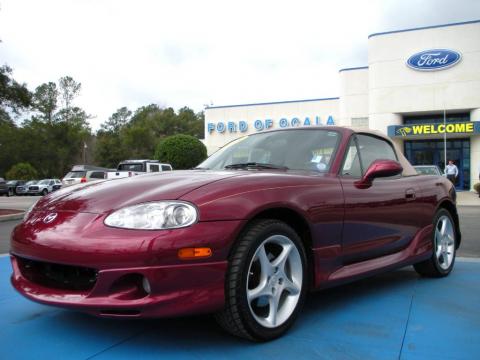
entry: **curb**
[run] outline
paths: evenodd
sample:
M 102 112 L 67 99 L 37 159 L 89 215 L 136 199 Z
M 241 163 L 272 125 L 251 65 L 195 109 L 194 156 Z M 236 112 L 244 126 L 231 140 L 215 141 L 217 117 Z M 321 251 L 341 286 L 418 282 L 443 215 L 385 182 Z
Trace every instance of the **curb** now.
M 2 222 L 14 220 L 18 220 L 23 219 L 25 213 L 26 212 L 22 210 L 22 212 L 14 214 L 4 215 L 0 216 L 0 222 Z

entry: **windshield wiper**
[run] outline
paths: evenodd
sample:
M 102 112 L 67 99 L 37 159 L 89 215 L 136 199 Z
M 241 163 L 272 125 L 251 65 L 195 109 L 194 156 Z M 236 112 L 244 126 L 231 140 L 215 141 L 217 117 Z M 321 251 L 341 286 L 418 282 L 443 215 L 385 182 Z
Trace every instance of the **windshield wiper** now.
M 248 162 L 246 163 L 239 163 L 227 165 L 223 168 L 228 169 L 245 169 L 249 168 L 264 169 L 275 169 L 288 170 L 288 167 L 271 164 L 266 163 Z

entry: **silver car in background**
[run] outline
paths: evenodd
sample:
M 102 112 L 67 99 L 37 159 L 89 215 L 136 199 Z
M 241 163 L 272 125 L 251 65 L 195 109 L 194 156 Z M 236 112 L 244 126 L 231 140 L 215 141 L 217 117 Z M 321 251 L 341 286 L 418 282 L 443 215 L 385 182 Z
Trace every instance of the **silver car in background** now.
M 21 195 L 27 195 L 29 186 L 36 184 L 39 181 L 35 180 L 31 180 L 22 185 L 17 186 L 16 189 L 16 194 L 20 196 Z
M 58 179 L 45 179 L 39 181 L 35 184 L 28 186 L 27 194 L 30 195 L 45 195 L 55 190 L 59 189 L 62 185 L 61 181 Z

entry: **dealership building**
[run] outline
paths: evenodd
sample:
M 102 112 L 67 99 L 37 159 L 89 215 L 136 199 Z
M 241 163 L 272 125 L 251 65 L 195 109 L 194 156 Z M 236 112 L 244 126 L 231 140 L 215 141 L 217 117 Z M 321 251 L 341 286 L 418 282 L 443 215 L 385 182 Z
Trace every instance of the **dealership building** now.
M 457 189 L 470 189 L 479 180 L 480 156 L 480 20 L 474 21 L 371 34 L 368 39 L 368 66 L 339 69 L 340 92 L 337 97 L 264 103 L 245 104 L 225 106 L 213 106 L 205 108 L 205 144 L 210 154 L 231 140 L 247 134 L 274 129 L 308 126 L 334 125 L 379 130 L 391 137 L 413 165 L 432 164 L 444 169 L 444 136 L 446 140 L 447 159 L 453 160 L 459 169 Z

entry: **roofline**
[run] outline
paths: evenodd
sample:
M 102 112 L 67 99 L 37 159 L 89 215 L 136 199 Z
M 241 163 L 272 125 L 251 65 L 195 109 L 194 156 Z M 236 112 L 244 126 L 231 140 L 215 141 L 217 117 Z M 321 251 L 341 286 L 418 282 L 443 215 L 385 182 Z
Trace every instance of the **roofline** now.
M 231 105 L 213 106 L 207 106 L 204 110 L 211 109 L 225 108 L 234 107 L 257 106 L 264 105 L 286 104 L 287 103 L 308 102 L 320 101 L 337 100 L 340 98 L 338 97 L 332 97 L 328 98 L 309 99 L 299 100 L 291 100 L 287 101 L 269 102 L 258 103 L 240 104 Z
M 339 70 L 339 72 L 347 71 L 358 70 L 368 69 L 370 67 L 366 66 L 361 66 L 363 67 L 358 67 L 344 68 Z
M 461 22 L 444 24 L 429 26 L 423 27 L 413 28 L 383 32 L 370 34 L 368 37 L 369 39 L 372 37 L 376 36 L 392 34 L 397 33 L 414 31 L 419 30 L 432 29 L 437 28 L 454 26 L 472 24 L 476 23 L 480 23 L 480 20 L 471 20 L 473 21 L 469 21 Z

